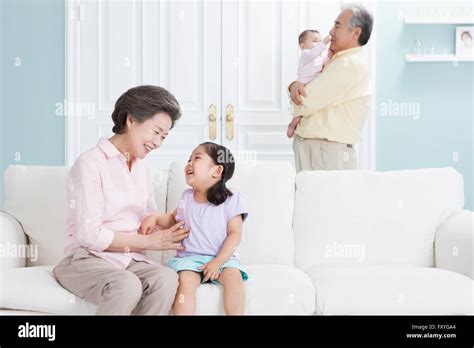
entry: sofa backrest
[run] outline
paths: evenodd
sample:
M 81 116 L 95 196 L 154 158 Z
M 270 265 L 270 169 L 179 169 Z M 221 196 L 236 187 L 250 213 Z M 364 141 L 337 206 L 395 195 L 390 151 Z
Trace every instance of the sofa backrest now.
M 255 161 L 243 163 L 237 162 L 234 175 L 227 186 L 242 193 L 245 199 L 249 213 L 247 220 L 244 222 L 242 240 L 239 247 L 239 254 L 241 262 L 245 264 L 268 263 L 294 265 L 294 238 L 292 228 L 295 170 L 288 162 L 280 161 Z M 177 206 L 183 191 L 188 187 L 185 182 L 184 169 L 185 163 L 173 162 L 170 167 L 167 201 L 167 211 L 172 212 Z M 175 252 L 164 252 L 164 261 L 175 254 Z
M 348 263 L 365 264 L 397 263 L 418 266 L 434 266 L 434 241 L 436 229 L 442 221 L 452 214 L 461 210 L 464 204 L 463 177 L 453 168 L 432 169 L 409 170 L 385 172 L 355 171 L 326 171 L 300 172 L 296 178 L 295 211 L 294 220 L 295 246 L 296 254 L 295 265 L 306 271 L 316 266 Z
M 33 166 L 13 165 L 8 167 L 4 175 L 4 209 L 20 221 L 28 238 L 28 244 L 32 246 L 30 254 L 27 258 L 27 266 L 35 266 L 55 264 L 62 258 L 64 249 L 67 206 L 66 189 L 66 180 L 69 167 Z
M 295 171 L 287 162 L 265 162 L 237 163 L 235 175 L 229 182 L 229 186 L 243 193 L 249 210 L 249 217 L 245 223 L 243 237 L 240 247 L 240 258 L 245 264 L 263 263 L 294 264 L 305 271 L 314 266 L 347 263 L 373 264 L 382 263 L 401 263 L 422 266 L 434 266 L 433 246 L 436 228 L 448 216 L 462 209 L 464 200 L 462 176 L 452 168 L 428 169 L 386 172 L 346 171 L 328 171 L 300 172 L 296 178 L 296 198 L 294 190 Z M 4 209 L 21 222 L 31 244 L 38 247 L 37 261 L 27 260 L 27 266 L 53 265 L 63 257 L 67 208 L 66 187 L 67 167 L 35 166 L 24 166 L 16 165 L 8 168 L 4 176 Z M 183 170 L 185 163 L 173 163 L 168 171 L 153 171 L 153 184 L 158 211 L 172 211 L 177 205 L 181 194 L 186 187 Z M 150 258 L 163 263 L 175 252 L 149 252 Z
M 66 181 L 69 167 L 33 166 L 14 165 L 7 168 L 4 177 L 4 210 L 16 217 L 22 224 L 30 243 L 35 248 L 29 248 L 33 252 L 37 247 L 37 255 L 27 258 L 27 266 L 53 265 L 60 261 L 64 255 L 64 251 L 66 224 L 66 217 L 68 204 L 66 194 Z M 165 211 L 166 201 L 166 193 L 168 177 L 168 171 L 153 171 L 153 183 L 156 203 L 159 211 Z M 148 252 L 150 258 L 161 263 L 162 252 Z

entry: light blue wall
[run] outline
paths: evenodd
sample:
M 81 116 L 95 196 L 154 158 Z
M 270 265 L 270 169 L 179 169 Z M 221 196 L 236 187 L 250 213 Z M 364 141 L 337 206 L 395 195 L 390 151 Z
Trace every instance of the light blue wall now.
M 458 6 L 453 3 L 429 3 L 389 2 L 384 1 L 377 4 L 376 20 L 378 25 L 376 57 L 377 63 L 376 104 L 377 108 L 376 161 L 377 170 L 381 171 L 402 169 L 452 166 L 464 175 L 466 207 L 473 210 L 473 182 L 472 178 L 473 146 L 473 86 L 474 62 L 459 63 L 455 68 L 452 63 L 405 63 L 404 55 L 412 52 L 415 40 L 419 37 L 423 45 L 430 51 L 433 45 L 437 53 L 455 53 L 455 25 L 403 25 L 403 15 L 414 16 L 427 13 L 441 7 L 441 11 L 449 11 L 450 6 Z M 384 114 L 383 107 L 390 102 L 416 102 L 420 107 L 419 118 L 412 116 L 397 116 Z M 467 7 L 465 2 L 460 7 Z
M 377 4 L 376 20 L 378 25 L 377 36 L 377 77 L 376 92 L 377 118 L 377 169 L 382 171 L 399 169 L 452 166 L 463 174 L 466 188 L 466 206 L 473 210 L 472 158 L 473 117 L 472 92 L 474 63 L 460 63 L 456 69 L 449 63 L 405 63 L 404 55 L 411 52 L 416 38 L 420 37 L 426 47 L 454 52 L 454 26 L 449 25 L 427 26 L 407 26 L 403 24 L 402 15 L 419 15 L 419 5 L 402 2 L 384 2 Z M 60 0 L 34 1 L 0 0 L 1 60 L 0 124 L 1 144 L 0 168 L 3 172 L 9 164 L 64 165 L 64 118 L 55 115 L 55 103 L 64 100 L 64 3 Z M 381 115 L 381 106 L 390 100 L 394 102 L 420 102 L 420 118 L 415 120 L 411 117 Z M 15 67 L 15 57 L 21 58 L 21 67 Z M 0 205 L 3 204 L 2 185 L 0 185 Z M 21 161 L 15 161 L 15 155 L 18 151 L 21 155 Z M 454 152 L 458 152 L 458 161 L 453 161 Z
M 0 0 L 1 50 L 1 101 L 0 105 L 1 133 L 1 179 L 3 183 L 3 173 L 9 164 L 40 165 L 64 165 L 64 117 L 55 115 L 55 104 L 64 100 L 64 2 L 60 0 Z M 3 207 L 3 184 L 0 193 L 0 203 Z M 21 66 L 15 67 L 16 58 L 21 58 Z M 18 154 L 22 157 L 17 161 Z

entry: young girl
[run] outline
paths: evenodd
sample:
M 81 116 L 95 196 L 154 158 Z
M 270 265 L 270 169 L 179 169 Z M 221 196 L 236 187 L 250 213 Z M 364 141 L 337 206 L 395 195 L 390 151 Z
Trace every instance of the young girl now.
M 242 315 L 244 311 L 245 300 L 243 282 L 248 279 L 248 275 L 239 262 L 237 252 L 242 233 L 242 224 L 248 215 L 243 198 L 240 193 L 227 189 L 226 182 L 232 177 L 235 168 L 234 157 L 227 148 L 211 142 L 206 142 L 194 149 L 185 168 L 186 183 L 192 188 L 184 191 L 178 206 L 172 214 L 161 214 L 151 215 L 144 220 L 140 228 L 140 233 L 151 233 L 158 226 L 166 228 L 184 220 L 185 226 L 190 229 L 189 237 L 183 240 L 184 250 L 179 250 L 174 258 L 168 261 L 169 266 L 179 273 L 179 285 L 173 308 L 175 315 L 190 314 L 195 314 L 195 292 L 200 284 L 209 281 L 218 284 L 222 284 L 224 293 L 224 310 L 227 315 Z

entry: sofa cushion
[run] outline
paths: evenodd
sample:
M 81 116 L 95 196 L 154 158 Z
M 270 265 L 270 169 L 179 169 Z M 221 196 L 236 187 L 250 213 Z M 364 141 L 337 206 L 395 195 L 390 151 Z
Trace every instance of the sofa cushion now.
M 296 188 L 294 226 L 296 256 L 295 263 L 297 267 L 306 271 L 315 266 L 353 263 L 366 264 L 397 263 L 418 266 L 434 266 L 434 240 L 437 227 L 449 216 L 461 210 L 464 203 L 462 176 L 452 168 L 410 170 L 386 172 L 354 171 L 303 171 L 296 176 Z
M 314 313 L 315 308 L 314 300 L 315 296 L 314 288 L 308 276 L 303 272 L 291 266 L 279 265 L 248 265 L 247 267 L 250 279 L 244 283 L 246 295 L 246 314 L 288 314 L 301 315 Z M 13 269 L 0 273 L 2 287 L 0 287 L 0 308 L 7 309 L 34 311 L 53 314 L 95 314 L 96 306 L 77 297 L 62 287 L 51 274 L 52 267 L 42 266 Z M 211 284 L 204 284 L 197 290 L 197 314 L 223 314 L 222 295 L 222 287 Z
M 0 278 L 2 286 L 0 288 L 0 308 L 5 309 L 9 309 L 31 311 L 62 315 L 67 314 L 94 314 L 96 306 L 81 299 L 62 287 L 53 276 L 52 271 L 53 266 L 41 266 L 37 267 L 30 267 L 11 269 L 0 273 Z
M 255 264 L 268 263 L 294 265 L 294 244 L 292 228 L 295 170 L 289 163 L 281 161 L 257 161 L 252 163 L 243 163 L 237 162 L 234 176 L 228 183 L 228 187 L 242 193 L 245 199 L 249 213 L 248 217 L 243 225 L 243 231 L 242 240 L 239 247 L 240 259 L 244 264 Z M 185 163 L 173 162 L 170 168 L 167 202 L 167 211 L 172 212 L 177 206 L 182 193 L 188 187 L 185 182 L 184 169 Z M 173 256 L 175 252 L 165 252 L 166 258 Z
M 4 175 L 4 209 L 20 221 L 28 237 L 30 245 L 37 249 L 36 255 L 27 259 L 27 266 L 38 266 L 55 264 L 61 260 L 64 254 L 67 206 L 66 187 L 66 179 L 69 171 L 69 167 L 37 166 L 26 166 L 16 165 L 9 166 Z M 153 183 L 156 203 L 159 211 L 164 212 L 166 204 L 166 192 L 168 176 L 168 171 L 153 171 Z M 148 256 L 156 261 L 162 262 L 162 253 L 151 251 Z
M 269 264 L 261 265 L 248 265 L 249 280 L 244 283 L 246 302 L 245 314 L 252 315 L 304 315 L 313 314 L 315 309 L 314 297 L 310 297 L 314 293 L 314 289 L 308 276 L 303 272 L 292 266 Z M 196 313 L 205 315 L 218 314 L 224 314 L 222 298 L 223 294 L 222 287 L 209 284 L 204 284 L 198 288 L 196 295 Z
M 473 313 L 473 280 L 465 276 L 454 272 L 434 268 L 403 265 L 371 266 L 357 265 L 336 265 L 315 267 L 308 272 L 316 291 L 316 314 L 325 315 L 464 315 Z

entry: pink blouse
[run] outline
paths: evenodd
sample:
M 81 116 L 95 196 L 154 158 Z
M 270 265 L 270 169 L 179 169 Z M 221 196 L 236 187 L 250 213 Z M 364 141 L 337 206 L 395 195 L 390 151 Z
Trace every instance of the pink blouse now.
M 156 212 L 157 208 L 154 198 L 151 174 L 150 170 L 142 160 L 134 159 L 130 171 L 122 154 L 107 138 L 101 138 L 96 147 L 82 154 L 71 168 L 67 181 L 67 190 L 69 207 L 67 221 L 67 235 L 65 251 L 66 255 L 71 255 L 78 247 L 83 247 L 95 255 L 109 261 L 118 268 L 125 269 L 132 259 L 152 263 L 152 261 L 147 259 L 144 252 L 131 252 L 127 250 L 120 252 L 109 252 L 105 251 L 113 241 L 115 232 L 123 232 L 133 234 L 138 234 L 138 229 L 142 220 L 149 214 Z

